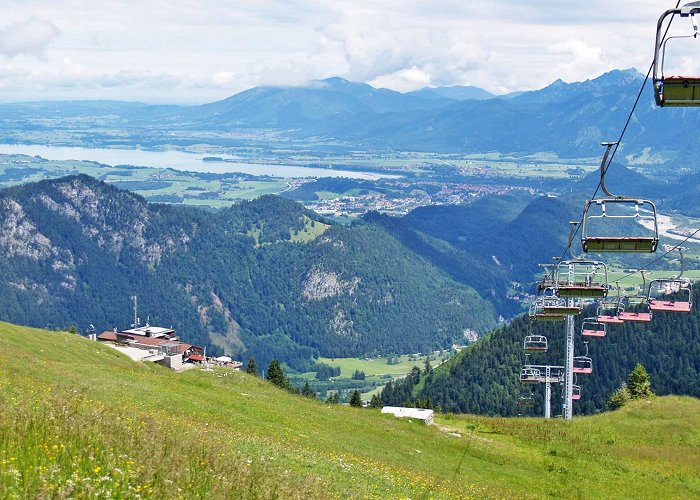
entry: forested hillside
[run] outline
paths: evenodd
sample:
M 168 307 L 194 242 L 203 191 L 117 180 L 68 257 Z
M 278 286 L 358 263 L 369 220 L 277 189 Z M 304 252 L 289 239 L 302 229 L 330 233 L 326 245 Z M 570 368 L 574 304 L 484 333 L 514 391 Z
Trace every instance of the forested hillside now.
M 0 199 L 0 318 L 17 323 L 53 328 L 76 324 L 82 331 L 91 323 L 98 329 L 127 328 L 131 320 L 130 296 L 137 295 L 142 322 L 174 327 L 183 339 L 244 358 L 253 354 L 262 365 L 275 356 L 298 368 L 309 368 L 312 356 L 351 356 L 428 351 L 464 341 L 465 330 L 485 332 L 495 324 L 495 308 L 466 285 L 460 284 L 381 226 L 369 220 L 347 227 L 332 224 L 294 202 L 270 196 L 213 213 L 198 209 L 146 203 L 142 198 L 84 176 L 74 176 L 3 190 Z
M 514 405 L 523 390 L 530 390 L 519 383 L 519 372 L 524 362 L 523 339 L 528 334 L 545 335 L 549 341 L 548 353 L 529 355 L 529 363 L 559 365 L 564 363 L 564 324 L 556 322 L 533 322 L 526 316 L 521 316 L 508 325 L 500 328 L 468 347 L 447 364 L 436 369 L 423 380 L 424 386 L 419 390 L 415 380 L 391 385 L 382 395 L 385 404 L 401 404 L 414 399 L 429 400 L 446 411 L 511 416 L 523 411 Z M 607 400 L 640 361 L 648 370 L 653 389 L 658 395 L 681 394 L 700 397 L 700 314 L 696 307 L 691 314 L 655 312 L 652 323 L 627 323 L 612 326 L 608 335 L 603 338 L 591 338 L 588 349 L 593 362 L 593 373 L 589 375 L 578 375 L 576 383 L 582 387 L 582 400 L 574 402 L 574 413 L 592 413 L 605 409 Z M 535 386 L 535 414 L 541 414 L 544 388 Z M 557 414 L 561 399 L 561 388 L 554 384 L 552 403 L 553 412 Z M 580 334 L 580 321 L 576 321 L 576 356 L 584 352 L 583 338 Z M 696 287 L 693 300 L 697 304 L 700 299 L 700 290 Z

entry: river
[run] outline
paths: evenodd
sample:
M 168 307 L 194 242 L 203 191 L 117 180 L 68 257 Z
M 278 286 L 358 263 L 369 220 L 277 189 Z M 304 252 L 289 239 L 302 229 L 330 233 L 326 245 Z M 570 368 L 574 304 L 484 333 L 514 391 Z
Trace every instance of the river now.
M 397 178 L 397 175 L 310 167 L 275 164 L 240 162 L 234 156 L 222 154 L 212 154 L 192 153 L 178 150 L 152 151 L 137 149 L 121 149 L 70 147 L 12 144 L 0 144 L 0 154 L 21 154 L 33 156 L 40 156 L 48 160 L 78 160 L 93 161 L 113 166 L 120 165 L 127 165 L 162 168 L 171 168 L 177 170 L 196 172 L 219 173 L 235 172 L 261 176 L 267 175 L 285 178 L 316 177 L 344 177 L 358 179 L 375 180 L 381 178 Z M 202 161 L 204 156 L 213 156 L 231 161 Z

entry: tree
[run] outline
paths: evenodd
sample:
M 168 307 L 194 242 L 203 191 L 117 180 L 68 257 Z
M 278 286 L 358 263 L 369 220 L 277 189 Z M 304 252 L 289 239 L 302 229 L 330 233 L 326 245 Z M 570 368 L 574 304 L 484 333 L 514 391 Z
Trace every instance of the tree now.
M 359 369 L 356 369 L 352 376 L 352 379 L 355 380 L 365 380 L 366 376 L 364 371 L 360 371 Z
M 251 375 L 258 376 L 259 376 L 257 368 L 256 361 L 254 356 L 251 356 L 248 361 L 245 372 Z
M 424 375 L 427 376 L 431 374 L 432 372 L 432 367 L 430 363 L 430 356 L 427 356 L 425 362 Z
M 371 399 L 369 405 L 370 408 L 382 408 L 383 404 L 381 399 L 378 394 L 374 394 Z
M 307 380 L 301 392 L 301 395 L 312 399 L 316 399 L 316 394 L 311 388 Z
M 281 388 L 288 388 L 288 384 L 281 365 L 277 359 L 273 359 L 270 363 L 267 370 L 267 380 L 277 386 Z
M 355 407 L 362 407 L 362 401 L 361 396 L 359 390 L 355 389 L 350 400 L 349 405 Z
M 69 330 L 69 333 L 78 335 L 78 330 L 76 325 L 72 325 Z
M 626 383 L 622 382 L 621 386 L 614 392 L 612 394 L 607 402 L 607 405 L 610 410 L 614 410 L 620 408 L 626 404 L 630 401 L 630 394 Z
M 648 398 L 654 395 L 654 394 L 651 388 L 651 384 L 649 376 L 646 370 L 642 364 L 638 362 L 633 371 L 628 375 L 627 386 L 631 399 L 641 399 Z
M 326 401 L 327 403 L 332 404 L 340 404 L 340 393 L 341 392 L 337 391 L 329 397 Z

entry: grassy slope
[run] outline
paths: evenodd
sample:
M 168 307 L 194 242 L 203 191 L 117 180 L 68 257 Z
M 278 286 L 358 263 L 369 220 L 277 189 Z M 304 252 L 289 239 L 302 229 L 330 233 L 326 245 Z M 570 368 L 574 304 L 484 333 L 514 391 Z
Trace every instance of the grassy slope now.
M 53 333 L 0 323 L 0 496 L 133 496 L 284 497 L 442 497 L 453 496 L 506 497 L 539 496 L 700 497 L 700 402 L 690 398 L 660 398 L 605 415 L 577 419 L 572 423 L 534 419 L 499 419 L 447 415 L 439 421 L 447 432 L 363 410 L 325 405 L 279 391 L 267 383 L 240 373 L 193 371 L 177 374 L 156 366 L 133 363 L 106 346 L 63 333 Z

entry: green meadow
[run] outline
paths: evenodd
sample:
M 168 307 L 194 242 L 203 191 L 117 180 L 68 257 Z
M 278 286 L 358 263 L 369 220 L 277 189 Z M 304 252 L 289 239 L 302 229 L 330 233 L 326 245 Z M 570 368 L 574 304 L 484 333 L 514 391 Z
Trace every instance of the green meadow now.
M 62 332 L 51 332 L 0 323 L 0 497 L 5 498 L 54 498 L 85 497 L 142 498 L 514 498 L 526 497 L 607 498 L 700 498 L 700 400 L 684 397 L 665 397 L 634 403 L 620 410 L 567 422 L 534 418 L 511 419 L 450 415 L 439 416 L 434 427 L 407 420 L 398 420 L 373 410 L 326 404 L 281 391 L 264 381 L 241 372 L 191 370 L 179 374 L 155 365 L 132 362 L 108 346 Z

